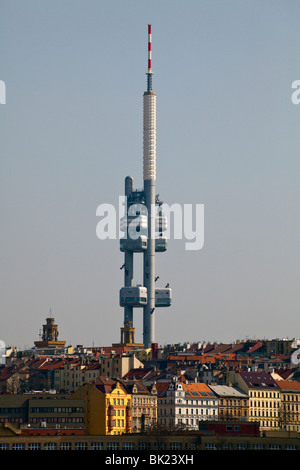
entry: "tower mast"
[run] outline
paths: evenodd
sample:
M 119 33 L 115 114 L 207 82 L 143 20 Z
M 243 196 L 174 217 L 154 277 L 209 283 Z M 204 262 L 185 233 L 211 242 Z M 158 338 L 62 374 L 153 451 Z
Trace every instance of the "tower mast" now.
M 133 190 L 133 177 L 127 176 L 125 180 L 126 215 L 121 221 L 121 228 L 125 233 L 125 237 L 120 240 L 120 249 L 124 254 L 124 265 L 120 268 L 124 270 L 124 287 L 120 289 L 120 306 L 124 308 L 124 326 L 121 330 L 121 344 L 127 344 L 133 346 L 138 346 L 134 340 L 133 315 L 133 308 L 143 308 L 143 344 L 144 348 L 150 348 L 155 341 L 155 308 L 160 307 L 167 307 L 171 305 L 171 290 L 167 284 L 166 288 L 155 288 L 155 281 L 155 259 L 155 253 L 167 251 L 167 240 L 162 233 L 166 228 L 166 219 L 161 212 L 161 203 L 155 193 L 156 177 L 156 95 L 152 88 L 152 27 L 148 24 L 148 65 L 146 74 L 147 78 L 147 89 L 143 95 L 143 190 Z M 137 253 L 143 253 L 143 285 L 133 285 L 133 256 Z M 157 232 L 161 233 L 159 237 L 155 237 Z M 135 233 L 132 238 L 131 229 Z M 159 210 L 157 215 L 157 206 Z
M 147 304 L 144 308 L 143 315 L 143 341 L 146 348 L 150 347 L 154 340 L 155 318 L 155 194 L 156 172 L 156 94 L 152 90 L 152 27 L 148 24 L 148 71 L 146 72 L 147 78 L 147 91 L 144 92 L 143 99 L 143 173 L 145 202 L 148 218 L 148 241 L 147 248 L 144 253 L 144 285 L 147 289 Z

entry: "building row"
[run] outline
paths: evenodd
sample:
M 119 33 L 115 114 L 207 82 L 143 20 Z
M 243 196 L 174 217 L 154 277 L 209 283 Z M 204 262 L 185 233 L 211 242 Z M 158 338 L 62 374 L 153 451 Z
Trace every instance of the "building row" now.
M 232 372 L 227 375 L 228 385 L 208 385 L 204 383 L 187 383 L 183 381 L 174 381 L 169 384 L 157 384 L 159 392 L 158 397 L 158 423 L 163 427 L 178 426 L 197 431 L 203 420 L 212 420 L 216 419 L 229 421 L 233 420 L 253 422 L 258 422 L 261 431 L 282 429 L 299 432 L 300 428 L 300 382 L 294 381 L 274 380 L 271 374 L 263 372 Z
M 70 355 L 66 356 L 57 356 L 43 355 L 36 357 L 24 359 L 13 362 L 5 367 L 0 368 L 0 393 L 21 393 L 25 391 L 38 390 L 54 390 L 58 392 L 70 393 L 76 391 L 80 386 L 93 380 L 100 376 L 116 378 L 121 378 L 131 370 L 137 368 L 144 368 L 143 363 L 132 353 L 118 354 L 113 352 L 96 357 L 89 358 Z
M 190 382 L 183 376 L 166 380 L 150 382 L 142 380 L 114 379 L 100 376 L 89 382 L 81 385 L 75 392 L 67 394 L 47 393 L 0 394 L 0 423 L 15 426 L 21 433 L 43 428 L 52 429 L 62 429 L 77 428 L 89 435 L 118 435 L 132 433 L 140 433 L 155 429 L 161 432 L 172 430 L 198 431 L 204 422 L 219 421 L 246 423 L 257 423 L 261 432 L 282 430 L 300 432 L 300 382 L 295 381 L 275 380 L 270 374 L 263 372 L 241 372 L 228 373 L 226 385 L 210 385 L 200 382 Z
M 252 423 L 236 423 L 216 422 L 206 422 L 198 432 L 181 432 L 164 434 L 158 433 L 140 433 L 132 434 L 91 436 L 76 432 L 55 431 L 51 432 L 47 429 L 42 429 L 37 433 L 17 435 L 13 430 L 8 427 L 2 429 L 0 424 L 0 449 L 5 451 L 14 450 L 24 451 L 31 450 L 41 451 L 46 450 L 105 451 L 115 452 L 120 451 L 142 451 L 146 457 L 146 451 L 159 451 L 165 454 L 167 463 L 168 452 L 183 452 L 190 459 L 185 460 L 185 464 L 198 463 L 198 459 L 202 457 L 202 453 L 198 454 L 192 451 L 215 450 L 258 450 L 275 451 L 300 450 L 300 440 L 295 433 L 285 432 L 268 432 L 263 435 L 257 433 L 257 426 Z M 100 454 L 99 458 L 107 458 L 107 453 Z M 101 461 L 106 464 L 110 461 Z M 190 460 L 194 457 L 194 461 Z
M 300 369 L 291 359 L 300 344 L 298 340 L 244 340 L 229 344 L 206 343 L 202 342 L 167 345 L 160 347 L 155 343 L 147 349 L 121 343 L 106 347 L 97 347 L 87 348 L 80 345 L 75 347 L 65 346 L 65 341 L 58 340 L 58 328 L 53 317 L 46 319 L 40 341 L 36 341 L 34 348 L 23 351 L 17 351 L 7 347 L 2 353 L 0 371 L 0 393 L 20 393 L 33 390 L 52 390 L 70 393 L 75 392 L 80 386 L 93 380 L 100 376 L 117 379 L 127 376 L 132 370 L 137 371 L 144 368 L 159 370 L 161 375 L 152 373 L 152 380 L 160 380 L 163 373 L 166 378 L 177 375 L 178 371 L 183 371 L 188 380 L 195 379 L 199 382 L 225 384 L 225 373 L 231 370 L 247 370 L 271 372 L 279 371 L 279 378 L 300 380 Z

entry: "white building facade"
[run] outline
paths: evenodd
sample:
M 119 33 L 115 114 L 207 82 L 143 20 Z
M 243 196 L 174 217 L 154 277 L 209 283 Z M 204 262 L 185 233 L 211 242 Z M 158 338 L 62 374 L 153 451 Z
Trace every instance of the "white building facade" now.
M 218 420 L 218 397 L 205 383 L 189 383 L 176 380 L 170 383 L 169 386 L 160 391 L 158 386 L 158 426 L 171 428 L 178 427 L 191 430 L 198 430 L 200 421 L 207 420 Z

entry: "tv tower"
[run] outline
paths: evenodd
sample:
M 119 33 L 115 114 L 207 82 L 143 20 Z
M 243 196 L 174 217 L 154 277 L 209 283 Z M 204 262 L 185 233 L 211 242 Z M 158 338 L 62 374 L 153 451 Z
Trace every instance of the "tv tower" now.
M 156 95 L 152 88 L 152 27 L 148 24 L 148 66 L 146 74 L 147 80 L 147 88 L 143 96 L 143 182 L 144 186 L 142 190 L 134 190 L 132 177 L 128 176 L 125 180 L 126 215 L 121 221 L 121 228 L 126 236 L 120 240 L 120 249 L 124 254 L 124 265 L 120 268 L 124 270 L 124 287 L 120 289 L 120 306 L 124 307 L 124 328 L 121 328 L 121 344 L 134 344 L 133 308 L 143 308 L 143 344 L 145 348 L 151 347 L 155 342 L 155 310 L 159 307 L 166 307 L 171 305 L 172 293 L 170 287 L 158 288 L 155 284 L 158 279 L 155 275 L 155 258 L 156 252 L 164 252 L 167 248 L 167 240 L 163 233 L 167 227 L 166 217 L 162 214 L 161 207 L 162 203 L 156 193 Z M 134 253 L 143 253 L 143 284 L 134 285 L 133 276 Z

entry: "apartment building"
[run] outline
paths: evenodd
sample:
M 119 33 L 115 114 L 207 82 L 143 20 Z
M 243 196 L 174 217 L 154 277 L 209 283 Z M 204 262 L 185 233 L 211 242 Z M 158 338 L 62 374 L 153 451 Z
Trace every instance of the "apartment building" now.
M 283 355 L 291 356 L 292 350 L 294 340 L 282 339 L 274 339 L 270 340 L 266 340 L 265 342 L 266 348 L 266 353 L 267 357 Z
M 295 381 L 280 380 L 276 382 L 280 390 L 281 401 L 280 420 L 280 424 L 282 429 L 289 431 L 295 431 L 300 432 L 300 382 Z
M 155 383 L 147 387 L 142 381 L 128 380 L 120 380 L 120 382 L 127 391 L 128 393 L 132 395 L 132 432 L 142 432 L 153 428 L 157 422 L 157 391 Z
M 157 383 L 156 385 L 158 392 L 158 425 L 162 427 L 178 427 L 190 430 L 198 430 L 199 424 L 202 420 L 211 420 L 218 419 L 218 397 L 206 383 L 188 382 L 180 379 L 167 383 Z
M 260 430 L 275 430 L 280 429 L 280 419 L 281 399 L 280 388 L 270 374 L 263 372 L 242 371 L 240 372 L 229 372 L 227 375 L 227 380 L 232 383 L 233 386 L 237 386 L 249 396 L 249 421 L 258 421 L 260 425 Z
M 84 363 L 79 360 L 74 361 L 67 361 L 62 363 L 61 367 L 57 367 L 54 372 L 54 386 L 55 390 L 60 391 L 62 390 L 66 392 L 74 392 L 83 384 L 92 381 L 101 375 L 101 367 L 98 361 L 88 362 Z
M 225 385 L 210 385 L 210 387 L 214 393 L 218 396 L 219 400 L 219 407 L 218 414 L 220 420 L 237 420 L 244 421 L 248 420 L 249 410 L 248 402 L 249 398 L 247 394 L 236 387 L 229 386 Z
M 121 383 L 113 380 L 107 377 L 98 377 L 91 383 L 86 383 L 79 387 L 77 391 L 72 394 L 73 398 L 84 400 L 85 420 L 85 426 L 88 434 L 93 435 L 119 435 L 125 433 L 131 433 L 131 411 L 132 397 Z
M 143 368 L 144 366 L 142 362 L 133 354 L 127 355 L 116 355 L 112 354 L 101 358 L 101 366 L 100 375 L 116 379 L 124 377 L 130 370 L 137 368 Z

